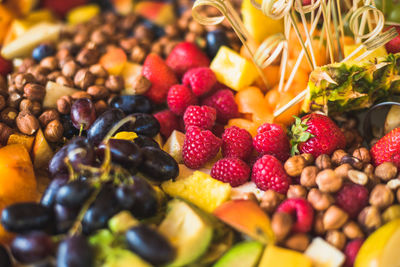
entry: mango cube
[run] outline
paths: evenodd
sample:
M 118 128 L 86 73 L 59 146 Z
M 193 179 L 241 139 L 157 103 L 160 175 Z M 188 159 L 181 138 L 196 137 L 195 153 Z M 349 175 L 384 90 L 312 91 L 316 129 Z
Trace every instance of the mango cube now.
M 265 250 L 259 265 L 259 267 L 279 266 L 280 267 L 292 267 L 296 266 L 307 267 L 313 267 L 311 259 L 304 255 L 296 251 L 288 249 L 277 247 L 269 244 Z
M 214 72 L 216 76 L 218 81 L 237 91 L 248 86 L 252 84 L 258 76 L 257 70 L 253 63 L 246 59 L 242 57 L 236 52 L 226 46 L 222 46 L 219 50 L 217 54 L 211 63 L 210 67 Z
M 283 20 L 274 20 L 264 15 L 261 11 L 257 9 L 251 4 L 251 0 L 243 0 L 241 8 L 241 12 L 243 20 L 244 25 L 247 30 L 254 39 L 257 42 L 261 43 L 265 38 L 269 36 L 283 31 Z
M 161 185 L 163 190 L 169 195 L 173 197 L 179 197 L 188 201 L 196 205 L 204 210 L 208 212 L 212 212 L 219 206 L 230 198 L 231 189 L 230 185 L 214 179 L 209 175 L 205 173 L 199 171 L 195 171 L 191 176 L 183 177 L 181 179 L 174 181 L 170 180 L 165 182 Z
M 89 4 L 91 5 L 80 6 L 73 9 L 67 14 L 67 20 L 69 24 L 74 25 L 85 22 L 89 20 L 100 13 L 100 8 L 99 6 L 94 4 Z

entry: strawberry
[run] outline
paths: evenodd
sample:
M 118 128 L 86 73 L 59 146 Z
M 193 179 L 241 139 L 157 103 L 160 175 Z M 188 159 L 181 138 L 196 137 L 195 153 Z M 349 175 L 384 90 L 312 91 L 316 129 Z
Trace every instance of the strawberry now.
M 400 36 L 398 35 L 391 40 L 385 44 L 385 47 L 388 53 L 392 53 L 394 54 L 400 52 Z M 385 31 L 389 30 L 389 29 L 394 27 L 399 35 L 400 33 L 400 27 L 398 26 L 391 26 L 386 29 L 385 30 Z
M 191 68 L 202 67 L 209 67 L 210 61 L 206 54 L 202 51 L 194 44 L 190 42 L 182 42 L 175 46 L 174 48 L 168 56 L 166 62 L 169 67 L 174 70 L 176 74 L 180 77 Z
M 371 148 L 370 152 L 373 164 L 377 166 L 385 162 L 392 162 L 396 165 L 399 170 L 400 166 L 400 128 L 395 128 L 383 137 Z
M 336 124 L 327 116 L 315 113 L 311 113 L 301 118 L 296 118 L 295 124 L 291 127 L 291 134 L 292 138 L 291 142 L 292 146 L 292 154 L 299 153 L 311 153 L 315 158 L 322 154 L 330 155 L 336 150 L 345 148 L 346 144 L 346 140 L 344 135 Z
M 154 53 L 150 53 L 146 58 L 143 66 L 142 73 L 152 84 L 150 88 L 145 94 L 156 104 L 160 104 L 166 101 L 167 96 L 169 88 L 173 85 L 179 83 L 174 73 L 165 63 L 161 57 Z
M 160 124 L 160 132 L 166 139 L 170 136 L 173 131 L 178 129 L 180 128 L 179 123 L 178 117 L 171 111 L 167 109 L 166 110 L 160 111 L 152 115 L 156 118 Z
M 63 1 L 47 0 L 43 0 L 42 3 L 42 7 L 49 9 L 53 11 L 57 14 L 63 17 L 64 16 L 66 15 L 68 11 L 76 7 L 87 4 L 90 1 L 86 0 L 73 0 Z

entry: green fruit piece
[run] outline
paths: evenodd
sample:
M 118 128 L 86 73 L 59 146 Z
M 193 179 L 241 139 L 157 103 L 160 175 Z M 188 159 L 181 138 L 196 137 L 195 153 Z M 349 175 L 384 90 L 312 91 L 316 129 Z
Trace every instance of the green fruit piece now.
M 385 223 L 389 222 L 396 219 L 400 218 L 400 205 L 393 205 L 389 207 L 383 212 L 382 217 Z
M 259 260 L 263 250 L 263 246 L 261 243 L 254 241 L 243 242 L 238 244 L 233 247 L 226 253 L 222 257 L 213 267 L 251 267 L 256 266 Z
M 130 251 L 125 249 L 116 248 L 111 250 L 110 251 L 106 258 L 104 263 L 101 267 L 130 267 L 134 266 L 137 267 L 151 267 L 151 265 L 143 260 L 138 256 Z
M 189 204 L 181 200 L 176 199 L 169 202 L 166 218 L 162 222 L 159 227 L 159 231 L 166 236 L 177 250 L 177 254 L 176 258 L 169 266 L 173 267 L 184 266 L 193 262 L 206 252 L 212 240 L 213 234 L 213 230 L 209 220 L 208 220 L 202 216 L 201 212 Z
M 133 217 L 129 211 L 121 211 L 110 219 L 108 223 L 110 230 L 115 233 L 124 233 L 132 227 L 138 224 L 140 222 Z
M 387 20 L 391 22 L 393 22 L 400 23 L 400 6 L 398 5 L 394 6 L 389 12 L 386 13 L 388 13 Z

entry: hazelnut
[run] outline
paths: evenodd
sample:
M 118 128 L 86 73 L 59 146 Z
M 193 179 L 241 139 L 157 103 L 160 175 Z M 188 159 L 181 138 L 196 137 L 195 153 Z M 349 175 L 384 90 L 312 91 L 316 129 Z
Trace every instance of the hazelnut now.
M 301 156 L 305 159 L 306 163 L 306 165 L 310 165 L 314 163 L 314 158 L 312 154 L 310 153 L 304 153 L 299 156 Z
M 180 33 L 178 26 L 173 24 L 169 24 L 165 26 L 165 31 L 166 35 L 173 38 L 178 36 Z
M 388 181 L 396 177 L 397 173 L 397 168 L 395 164 L 391 162 L 384 162 L 376 167 L 375 170 L 375 174 L 376 176 L 384 181 Z
M 330 194 L 321 192 L 321 191 L 315 188 L 312 188 L 309 192 L 307 198 L 307 199 L 313 207 L 315 210 L 322 211 L 327 209 L 334 203 L 334 199 L 333 198 Z
M 386 208 L 391 205 L 394 201 L 394 195 L 392 191 L 387 186 L 382 184 L 377 184 L 370 193 L 369 202 L 371 205 L 376 207 L 381 210 Z
M 287 248 L 295 250 L 302 252 L 304 252 L 307 248 L 310 242 L 308 235 L 304 233 L 296 233 L 288 237 L 284 244 Z
M 4 97 L 5 96 L 0 95 L 0 110 L 3 110 L 6 106 L 6 101 Z
M 296 177 L 300 175 L 306 165 L 306 161 L 305 160 L 302 156 L 298 155 L 297 155 L 289 158 L 284 164 L 284 168 L 286 172 L 289 176 Z
M 331 169 L 332 168 L 332 164 L 331 160 L 329 156 L 325 154 L 321 154 L 323 155 L 318 156 L 315 161 L 315 165 L 321 170 L 327 169 Z
M 95 80 L 95 77 L 89 70 L 85 69 L 81 69 L 75 74 L 74 79 L 74 83 L 75 85 L 83 90 L 86 90 L 89 86 L 93 84 Z
M 108 107 L 107 103 L 103 100 L 98 100 L 98 101 L 94 103 L 95 110 L 97 115 L 98 116 L 105 112 L 106 111 Z
M 268 191 L 265 191 L 261 198 L 260 207 L 269 213 L 272 213 L 281 202 L 284 198 L 284 195 L 280 194 L 275 191 L 271 190 L 266 190 Z
M 139 24 L 134 30 L 134 37 L 138 39 L 139 40 L 147 40 L 151 41 L 154 37 L 154 36 L 153 32 L 144 25 L 143 24 Z
M 342 157 L 340 164 L 344 164 L 346 163 L 350 164 L 353 168 L 358 169 L 362 169 L 363 163 L 361 160 L 355 157 L 348 155 L 346 155 Z
M 108 97 L 109 93 L 106 87 L 102 86 L 95 85 L 88 87 L 87 92 L 87 93 L 92 96 L 94 100 L 104 99 Z
M 34 76 L 30 73 L 20 73 L 16 75 L 14 79 L 14 83 L 17 89 L 22 90 L 26 84 L 30 83 L 34 83 L 35 81 L 35 80 Z
M 59 120 L 59 114 L 55 109 L 51 109 L 43 112 L 38 118 L 40 123 L 42 127 L 44 127 L 50 122 L 54 120 Z
M 144 76 L 143 75 L 139 75 L 135 77 L 135 79 L 130 82 L 130 84 L 132 87 L 134 94 L 142 94 L 146 93 L 151 86 L 151 82 Z
M 77 62 L 81 65 L 84 66 L 89 66 L 94 64 L 97 63 L 98 60 L 100 55 L 99 51 L 96 49 L 83 48 L 78 54 L 76 57 Z
M 326 241 L 338 249 L 341 250 L 343 249 L 346 243 L 346 237 L 344 233 L 337 230 L 331 230 L 327 231 L 325 239 L 326 239 Z
M 10 94 L 7 100 L 7 102 L 8 106 L 14 108 L 18 108 L 20 103 L 22 100 L 22 96 L 20 94 L 16 93 L 11 93 L 13 94 Z M 4 102 L 3 109 L 5 106 L 5 101 L 3 96 L 0 96 L 3 98 Z
M 140 46 L 138 45 L 134 47 L 131 52 L 130 59 L 135 63 L 141 64 L 144 60 L 146 56 L 146 50 Z
M 24 111 L 23 110 L 32 112 L 33 104 L 31 100 L 27 99 L 23 99 L 20 103 L 19 107 L 20 111 Z
M 77 99 L 86 98 L 91 99 L 91 94 L 90 96 L 87 92 L 83 91 L 80 91 L 76 92 L 71 95 L 72 99 L 76 100 Z
M 361 185 L 366 185 L 368 182 L 368 176 L 363 172 L 355 170 L 349 170 L 348 172 L 348 176 L 349 180 L 350 180 L 354 183 Z
M 5 145 L 7 144 L 9 137 L 14 131 L 14 130 L 5 124 L 0 122 L 0 144 Z
M 189 23 L 188 28 L 190 32 L 192 32 L 197 35 L 200 36 L 205 32 L 204 26 L 199 23 L 195 20 L 193 20 Z
M 252 192 L 234 191 L 232 191 L 231 198 L 231 199 L 235 200 L 250 200 L 256 202 L 258 205 L 258 200 L 256 196 L 253 192 Z
M 331 159 L 333 163 L 337 166 L 340 165 L 341 161 L 343 157 L 343 156 L 348 155 L 344 150 L 340 149 L 337 150 L 333 152 L 335 153 L 332 154 L 332 158 Z
M 343 164 L 339 166 L 334 170 L 336 174 L 337 175 L 343 179 L 347 178 L 348 174 L 348 171 L 352 169 L 353 169 L 351 165 L 347 163 Z
M 39 123 L 35 116 L 30 113 L 26 111 L 21 111 L 18 115 L 16 119 L 16 124 L 20 132 L 21 132 L 28 135 L 32 135 L 37 131 L 39 127 Z
M 47 75 L 47 79 L 51 81 L 55 81 L 58 77 L 62 75 L 63 74 L 59 71 L 55 71 L 51 72 L 51 73 Z
M 316 186 L 316 177 L 319 171 L 317 167 L 313 166 L 308 166 L 303 169 L 303 170 L 300 177 L 300 184 L 308 188 Z
M 102 65 L 98 64 L 96 64 L 91 66 L 90 65 L 89 71 L 93 74 L 98 78 L 106 78 L 108 75 L 107 71 L 105 69 Z
M 59 98 L 56 103 L 57 107 L 57 111 L 62 114 L 69 114 L 71 109 L 72 100 L 71 97 L 67 96 L 62 96 L 64 97 Z
M 68 60 L 63 66 L 61 71 L 64 76 L 71 78 L 73 78 L 79 69 L 79 67 L 75 61 L 73 60 Z
M 386 185 L 389 189 L 394 190 L 398 190 L 396 189 L 400 188 L 400 179 L 394 179 L 390 180 L 389 183 L 388 181 Z
M 91 35 L 90 40 L 97 45 L 101 45 L 106 43 L 109 37 L 108 34 L 101 29 L 96 29 L 98 30 L 94 30 Z
M 275 212 L 273 215 L 271 223 L 271 227 L 273 231 L 278 242 L 284 240 L 291 230 L 293 224 L 293 220 L 290 214 L 289 214 L 285 212 Z
M 137 39 L 132 37 L 131 38 L 123 39 L 119 42 L 119 46 L 127 52 L 130 52 L 133 48 L 134 47 L 139 43 Z
M 74 87 L 74 83 L 71 78 L 63 76 L 58 76 L 60 77 L 57 77 L 55 82 L 58 84 L 69 87 Z
M 1 121 L 5 123 L 10 126 L 13 126 L 16 118 L 18 114 L 18 111 L 15 109 L 11 107 L 7 107 L 0 113 Z
M 161 55 L 161 54 L 163 50 L 163 45 L 161 43 L 157 42 L 155 44 L 154 42 L 152 46 L 151 47 L 151 53 L 155 53 L 156 54 Z
M 362 162 L 365 164 L 366 164 L 370 163 L 371 159 L 370 153 L 369 153 L 368 149 L 364 147 L 360 147 L 360 148 L 355 149 L 353 153 L 353 157 L 357 158 Z
M 369 177 L 367 178 L 372 179 L 374 176 L 374 166 L 372 164 L 368 164 L 364 167 L 363 172 Z
M 62 123 L 59 120 L 55 119 L 57 120 L 52 120 L 52 121 L 48 123 L 45 129 L 44 133 L 46 140 L 47 140 L 51 142 L 56 142 L 60 140 L 62 138 L 64 130 Z
M 365 228 L 368 232 L 376 230 L 378 228 L 382 225 L 382 221 L 380 213 L 378 209 L 374 206 L 367 206 L 359 213 L 358 217 L 358 221 L 361 226 Z
M 109 75 L 105 83 L 105 85 L 111 92 L 116 93 L 120 92 L 124 87 L 124 80 L 121 76 L 115 75 Z
M 348 214 L 340 208 L 334 205 L 331 205 L 325 212 L 323 217 L 323 221 L 324 229 L 329 230 L 333 230 L 341 228 L 347 221 L 348 219 Z
M 44 87 L 42 85 L 31 83 L 29 83 L 24 86 L 24 96 L 30 100 L 33 101 L 42 101 L 44 98 L 46 92 Z
M 357 223 L 353 221 L 348 221 L 343 227 L 343 232 L 346 236 L 347 238 L 351 239 L 364 238 L 364 234 L 361 229 Z
M 290 185 L 288 190 L 287 193 L 287 198 L 306 198 L 307 194 L 307 191 L 303 186 L 299 185 Z
M 328 192 L 328 193 L 332 192 L 337 192 L 342 186 L 343 179 L 336 174 L 333 170 L 329 169 L 325 169 L 317 174 L 316 181 L 317 184 L 319 189 L 323 192 Z
M 45 58 L 40 61 L 40 66 L 49 69 L 50 71 L 54 71 L 58 66 L 58 62 L 56 58 L 52 56 L 50 56 Z
M 325 227 L 324 229 L 323 219 L 324 213 L 322 212 L 317 212 L 314 219 L 314 225 L 313 230 L 315 234 L 319 235 L 323 235 L 326 231 Z
M 37 116 L 41 113 L 42 107 L 40 103 L 41 102 L 36 101 L 32 101 L 32 114 L 36 116 Z

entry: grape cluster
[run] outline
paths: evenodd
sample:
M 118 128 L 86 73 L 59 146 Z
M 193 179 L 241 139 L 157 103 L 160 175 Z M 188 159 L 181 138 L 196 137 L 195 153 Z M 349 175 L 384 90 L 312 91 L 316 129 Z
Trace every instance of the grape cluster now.
M 102 229 L 108 228 L 110 219 L 122 211 L 128 211 L 137 220 L 153 218 L 161 208 L 162 200 L 161 194 L 153 184 L 176 178 L 179 171 L 177 162 L 167 153 L 162 150 L 154 139 L 160 129 L 158 121 L 150 114 L 151 107 L 141 95 L 135 100 L 138 105 L 133 105 L 122 96 L 111 105 L 116 107 L 111 108 L 96 118 L 93 112 L 93 106 L 89 100 L 76 101 L 72 107 L 70 118 L 74 127 L 81 130 L 81 136 L 75 136 L 54 155 L 49 164 L 49 171 L 52 178 L 39 203 L 18 203 L 7 207 L 2 213 L 1 222 L 4 228 L 18 235 L 11 244 L 11 254 L 19 262 L 26 264 L 48 264 L 42 266 L 94 266 L 95 256 L 90 238 Z M 150 226 L 141 223 L 132 227 L 122 234 L 122 240 L 129 249 L 150 263 L 158 265 L 168 263 L 175 258 L 175 250 L 167 239 Z M 132 140 L 109 138 L 120 131 L 135 132 L 138 137 Z M 0 247 L 0 266 L 11 266 L 8 252 Z M 130 113 L 129 119 L 115 132 L 115 126 Z

